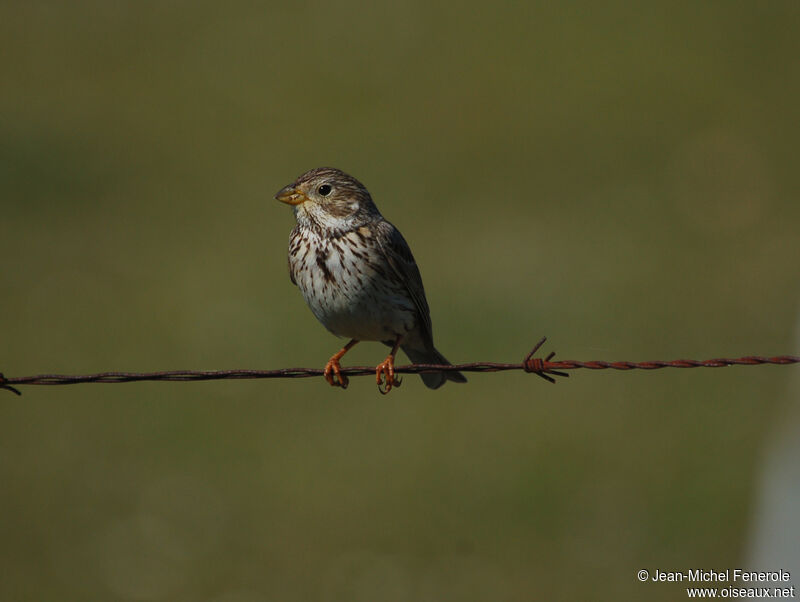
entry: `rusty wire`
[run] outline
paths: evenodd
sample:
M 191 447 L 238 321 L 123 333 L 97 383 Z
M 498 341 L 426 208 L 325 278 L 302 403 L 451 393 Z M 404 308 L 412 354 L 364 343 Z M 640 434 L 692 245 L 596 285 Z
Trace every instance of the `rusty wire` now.
M 650 370 L 665 368 L 693 368 L 702 367 L 715 368 L 737 365 L 748 366 L 768 364 L 783 365 L 800 363 L 800 356 L 749 356 L 737 358 L 720 358 L 701 360 L 646 361 L 642 362 L 620 361 L 576 361 L 572 360 L 554 361 L 555 351 L 542 358 L 533 357 L 546 341 L 544 336 L 526 356 L 521 363 L 478 362 L 453 365 L 414 364 L 395 367 L 395 373 L 410 374 L 457 371 L 462 372 L 493 372 L 519 370 L 535 374 L 554 384 L 556 377 L 568 377 L 566 370 L 582 369 L 595 370 L 609 369 L 626 371 L 635 369 Z M 149 381 L 164 381 L 177 382 L 236 379 L 301 378 L 323 375 L 323 369 L 305 368 L 286 368 L 273 370 L 236 370 L 194 371 L 186 370 L 151 372 L 147 373 L 113 372 L 79 375 L 42 374 L 30 376 L 6 378 L 0 373 L 0 388 L 22 395 L 15 385 L 60 385 L 86 383 L 115 383 Z M 342 374 L 349 376 L 375 375 L 375 368 L 367 366 L 355 366 L 341 369 Z

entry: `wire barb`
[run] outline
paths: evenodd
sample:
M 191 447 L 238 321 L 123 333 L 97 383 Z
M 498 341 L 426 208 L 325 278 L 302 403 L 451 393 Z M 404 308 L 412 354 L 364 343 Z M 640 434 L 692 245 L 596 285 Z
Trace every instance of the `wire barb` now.
M 626 371 L 637 369 L 648 370 L 667 368 L 716 368 L 730 366 L 787 365 L 800 363 L 800 356 L 748 356 L 737 358 L 717 358 L 705 360 L 682 359 L 667 361 L 596 361 L 553 360 L 556 352 L 551 352 L 544 358 L 534 357 L 547 340 L 544 336 L 525 357 L 521 363 L 478 362 L 455 365 L 416 364 L 393 367 L 396 374 L 417 374 L 441 372 L 493 372 L 517 370 L 535 374 L 551 383 L 556 383 L 555 377 L 568 377 L 566 370 L 584 369 L 593 370 L 608 369 Z M 22 395 L 15 385 L 60 385 L 84 383 L 114 383 L 152 381 L 186 382 L 195 381 L 238 379 L 299 378 L 323 376 L 325 370 L 316 368 L 286 368 L 273 370 L 227 370 L 205 371 L 181 370 L 144 373 L 124 372 L 109 372 L 81 375 L 42 374 L 31 376 L 7 378 L 0 374 L 0 388 Z M 372 366 L 355 366 L 341 369 L 341 376 L 353 376 L 376 375 L 376 368 Z
M 543 337 L 532 349 L 525 358 L 522 365 L 525 372 L 533 373 L 553 384 L 557 383 L 553 376 L 568 377 L 570 375 L 562 371 L 557 371 L 552 369 L 550 360 L 555 356 L 555 351 L 551 352 L 545 359 L 532 357 L 539 350 L 546 341 L 548 337 Z

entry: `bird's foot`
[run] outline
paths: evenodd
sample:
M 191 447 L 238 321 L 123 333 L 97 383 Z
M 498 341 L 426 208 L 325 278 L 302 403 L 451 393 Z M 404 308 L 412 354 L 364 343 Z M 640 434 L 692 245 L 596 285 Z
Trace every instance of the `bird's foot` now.
M 349 379 L 341 373 L 341 367 L 339 363 L 338 358 L 334 357 L 328 361 L 325 367 L 323 376 L 328 383 L 332 386 L 339 386 L 344 389 L 346 389 L 349 383 Z
M 384 362 L 383 362 L 376 367 L 376 380 L 379 391 L 383 394 L 387 394 L 394 387 L 400 387 L 402 380 L 395 376 L 394 367 L 394 355 L 389 355 Z

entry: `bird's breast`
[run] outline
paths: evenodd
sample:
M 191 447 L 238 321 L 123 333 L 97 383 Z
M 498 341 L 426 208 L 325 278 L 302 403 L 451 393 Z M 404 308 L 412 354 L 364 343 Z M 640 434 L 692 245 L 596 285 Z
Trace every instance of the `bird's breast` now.
M 404 334 L 414 328 L 416 321 L 416 310 L 412 300 L 386 260 L 376 241 L 365 232 L 356 230 L 335 238 L 323 238 L 313 231 L 302 229 L 293 234 L 289 248 L 289 263 L 292 276 L 310 308 L 319 321 L 335 334 L 361 340 L 388 340 L 399 334 Z

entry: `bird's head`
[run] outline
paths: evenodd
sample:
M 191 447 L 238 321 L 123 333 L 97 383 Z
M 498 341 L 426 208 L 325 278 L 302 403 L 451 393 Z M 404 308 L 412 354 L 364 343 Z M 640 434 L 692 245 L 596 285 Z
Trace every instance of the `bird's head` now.
M 338 231 L 345 231 L 358 227 L 380 215 L 364 185 L 353 177 L 335 168 L 321 167 L 309 171 L 300 176 L 291 184 L 281 189 L 275 196 L 277 200 L 292 205 L 298 222 L 302 225 L 315 225 Z

